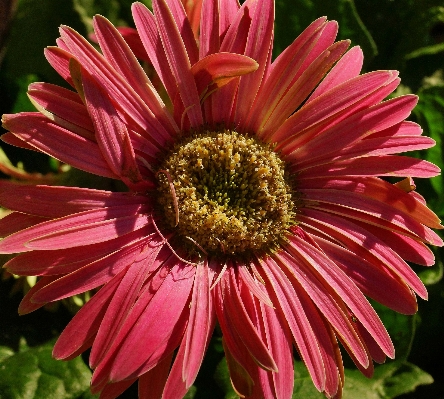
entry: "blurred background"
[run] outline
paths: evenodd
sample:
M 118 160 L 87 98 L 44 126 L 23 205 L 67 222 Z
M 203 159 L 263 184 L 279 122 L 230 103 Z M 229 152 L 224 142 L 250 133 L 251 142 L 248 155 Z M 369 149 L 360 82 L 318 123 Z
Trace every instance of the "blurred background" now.
M 339 22 L 339 39 L 351 39 L 353 45 L 361 45 L 365 56 L 364 72 L 382 69 L 399 69 L 402 82 L 395 95 L 413 93 L 419 95 L 419 103 L 410 118 L 422 125 L 425 134 L 436 140 L 437 145 L 429 150 L 413 154 L 443 167 L 444 111 L 444 6 L 442 0 L 339 0 L 327 2 L 322 0 L 276 0 L 276 11 L 274 56 L 278 55 L 314 19 L 324 15 Z M 91 373 L 87 365 L 87 355 L 69 362 L 55 362 L 50 355 L 54 341 L 75 312 L 88 298 L 88 294 L 37 311 L 29 315 L 18 317 L 17 308 L 24 294 L 35 282 L 35 278 L 19 278 L 0 271 L 0 399 L 94 398 L 88 389 Z M 0 0 L 0 114 L 34 110 L 25 93 L 30 82 L 41 81 L 67 86 L 45 60 L 43 50 L 46 46 L 54 45 L 60 24 L 69 25 L 85 36 L 92 32 L 92 15 L 101 13 L 118 26 L 133 26 L 129 0 Z M 397 359 L 377 366 L 373 380 L 362 377 L 343 353 L 346 368 L 345 399 L 423 399 L 444 399 L 444 316 L 443 249 L 434 248 L 436 265 L 428 268 L 413 266 L 429 290 L 429 301 L 419 300 L 419 313 L 414 316 L 398 315 L 376 304 L 376 308 L 394 341 Z M 79 174 L 42 155 L 0 144 L 0 178 L 12 177 L 30 182 L 62 183 L 99 188 L 109 187 L 109 183 Z M 189 391 L 188 398 L 234 398 L 224 361 L 220 337 L 215 334 L 203 366 L 194 386 Z M 444 215 L 444 183 L 442 175 L 427 181 L 416 180 L 417 191 L 425 197 L 429 205 L 442 219 Z M 296 359 L 294 398 L 324 398 L 314 388 L 304 366 Z M 137 398 L 137 386 L 133 386 L 120 398 Z

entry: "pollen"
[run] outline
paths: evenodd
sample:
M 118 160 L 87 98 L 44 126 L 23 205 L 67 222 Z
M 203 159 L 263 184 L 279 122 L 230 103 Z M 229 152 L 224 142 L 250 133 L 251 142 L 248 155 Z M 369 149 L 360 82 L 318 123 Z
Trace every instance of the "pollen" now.
M 292 189 L 286 171 L 284 163 L 270 145 L 261 142 L 252 136 L 240 134 L 230 130 L 224 130 L 219 132 L 207 131 L 191 134 L 178 142 L 167 155 L 159 169 L 167 172 L 174 186 L 174 191 L 164 173 L 158 173 L 158 197 L 159 211 L 166 227 L 173 231 L 189 245 L 193 241 L 208 254 L 212 256 L 250 256 L 255 253 L 273 251 L 295 223 L 295 208 Z M 177 224 L 177 207 L 179 216 Z

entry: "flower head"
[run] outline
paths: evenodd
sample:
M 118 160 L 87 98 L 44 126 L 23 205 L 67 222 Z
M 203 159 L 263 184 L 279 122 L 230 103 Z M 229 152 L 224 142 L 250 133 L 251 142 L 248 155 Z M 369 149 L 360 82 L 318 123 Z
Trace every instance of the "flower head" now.
M 431 228 L 441 228 L 440 221 L 415 191 L 412 178 L 437 176 L 439 168 L 425 161 L 396 154 L 434 146 L 415 123 L 405 121 L 418 99 L 410 95 L 383 101 L 399 84 L 397 71 L 378 71 L 360 75 L 363 57 L 360 47 L 349 48 L 349 41 L 335 42 L 337 22 L 317 19 L 275 60 L 271 60 L 275 2 L 247 0 L 241 7 L 236 0 L 203 0 L 199 30 L 192 27 L 180 0 L 153 0 L 153 13 L 139 2 L 131 7 L 138 35 L 168 97 L 165 103 L 119 32 L 105 17 L 95 16 L 94 25 L 100 53 L 75 31 L 62 25 L 56 47 L 46 48 L 46 58 L 74 90 L 43 83 L 31 84 L 28 95 L 40 112 L 3 115 L 4 142 L 42 152 L 84 171 L 124 182 L 129 192 L 115 192 L 72 187 L 26 186 L 4 181 L 0 183 L 0 204 L 14 211 L 0 222 L 0 252 L 18 254 L 5 265 L 13 274 L 42 276 L 20 305 L 23 314 L 47 304 L 94 288 L 99 290 L 65 328 L 54 349 L 56 359 L 70 359 L 91 347 L 92 390 L 114 398 L 138 379 L 141 397 L 182 398 L 195 379 L 217 322 L 220 327 L 233 387 L 242 397 L 291 398 L 293 387 L 293 346 L 305 363 L 317 389 L 329 397 L 340 398 L 344 379 L 339 342 L 366 376 L 372 374 L 373 364 L 394 356 L 393 344 L 366 296 L 402 313 L 416 312 L 416 295 L 427 298 L 426 289 L 406 261 L 431 266 L 435 257 L 425 244 L 443 245 Z M 385 177 L 402 178 L 394 185 Z

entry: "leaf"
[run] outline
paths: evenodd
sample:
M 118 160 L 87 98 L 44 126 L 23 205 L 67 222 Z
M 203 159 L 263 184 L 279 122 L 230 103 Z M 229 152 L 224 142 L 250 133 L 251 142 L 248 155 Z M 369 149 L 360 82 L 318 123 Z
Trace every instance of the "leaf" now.
M 33 348 L 26 347 L 16 354 L 6 347 L 0 347 L 0 393 L 0 398 L 5 399 L 73 399 L 81 397 L 87 399 L 97 397 L 88 394 L 91 372 L 80 357 L 67 362 L 63 362 L 53 359 L 51 355 L 53 346 L 53 341 Z M 1 355 L 10 355 L 6 357 Z
M 370 379 L 365 378 L 358 370 L 346 370 L 345 377 L 345 383 L 343 399 L 392 399 L 402 394 L 414 391 L 416 387 L 420 385 L 430 384 L 434 381 L 430 375 L 411 363 L 399 361 L 391 361 L 386 364 L 375 367 L 375 375 Z
M 317 390 L 314 386 L 311 378 L 307 369 L 305 365 L 302 361 L 295 361 L 294 364 L 294 377 L 295 375 L 293 393 L 292 399 L 296 399 L 300 398 L 313 399 L 321 399 L 326 397 Z
M 419 272 L 418 274 L 421 280 L 426 286 L 435 284 L 442 280 L 443 276 L 443 264 L 441 261 L 437 261 L 434 266 L 428 268 Z
M 426 159 L 442 168 L 444 166 L 443 157 L 443 149 L 444 143 L 442 139 L 444 136 L 444 87 L 431 87 L 419 91 L 420 100 L 417 106 L 414 110 L 414 114 L 424 130 L 424 135 L 431 137 L 437 142 L 435 146 L 426 151 Z M 444 179 L 442 175 L 429 179 L 433 188 L 438 195 L 437 202 L 433 204 L 433 209 L 437 210 L 439 215 L 443 215 L 444 195 Z

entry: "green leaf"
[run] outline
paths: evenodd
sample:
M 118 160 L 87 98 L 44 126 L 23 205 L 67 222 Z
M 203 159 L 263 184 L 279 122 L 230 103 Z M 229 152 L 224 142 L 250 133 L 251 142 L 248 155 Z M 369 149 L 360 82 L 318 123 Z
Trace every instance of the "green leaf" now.
M 419 123 L 424 130 L 424 135 L 431 137 L 436 141 L 436 145 L 425 152 L 426 159 L 442 168 L 444 166 L 443 161 L 443 149 L 444 143 L 442 139 L 444 136 L 444 87 L 436 87 L 436 86 L 421 90 L 419 93 L 420 100 L 417 106 L 413 111 Z M 437 203 L 433 203 L 433 209 L 437 210 L 439 215 L 444 215 L 444 177 L 442 175 L 429 179 L 433 188 L 438 195 L 436 199 Z
M 326 397 L 316 389 L 305 365 L 302 361 L 294 361 L 294 383 L 293 394 L 292 398 L 295 399 L 303 398 L 310 399 L 321 399 Z
M 418 274 L 421 280 L 426 286 L 435 284 L 442 280 L 443 276 L 443 264 L 441 261 L 437 261 L 433 266 L 429 267 L 426 269 L 419 272 Z
M 377 366 L 375 370 L 374 376 L 370 379 L 365 378 L 358 370 L 346 370 L 345 383 L 343 399 L 391 399 L 406 393 L 413 392 L 418 385 L 432 384 L 433 378 L 427 373 L 410 363 L 401 361 L 391 361 L 386 364 Z
M 95 397 L 87 394 L 91 377 L 91 372 L 80 357 L 66 362 L 54 360 L 51 355 L 53 346 L 53 342 L 32 348 L 24 347 L 17 353 L 11 353 L 10 348 L 0 347 L 0 354 L 10 354 L 0 361 L 0 398 L 5 399 L 75 399 L 81 397 L 85 399 Z

